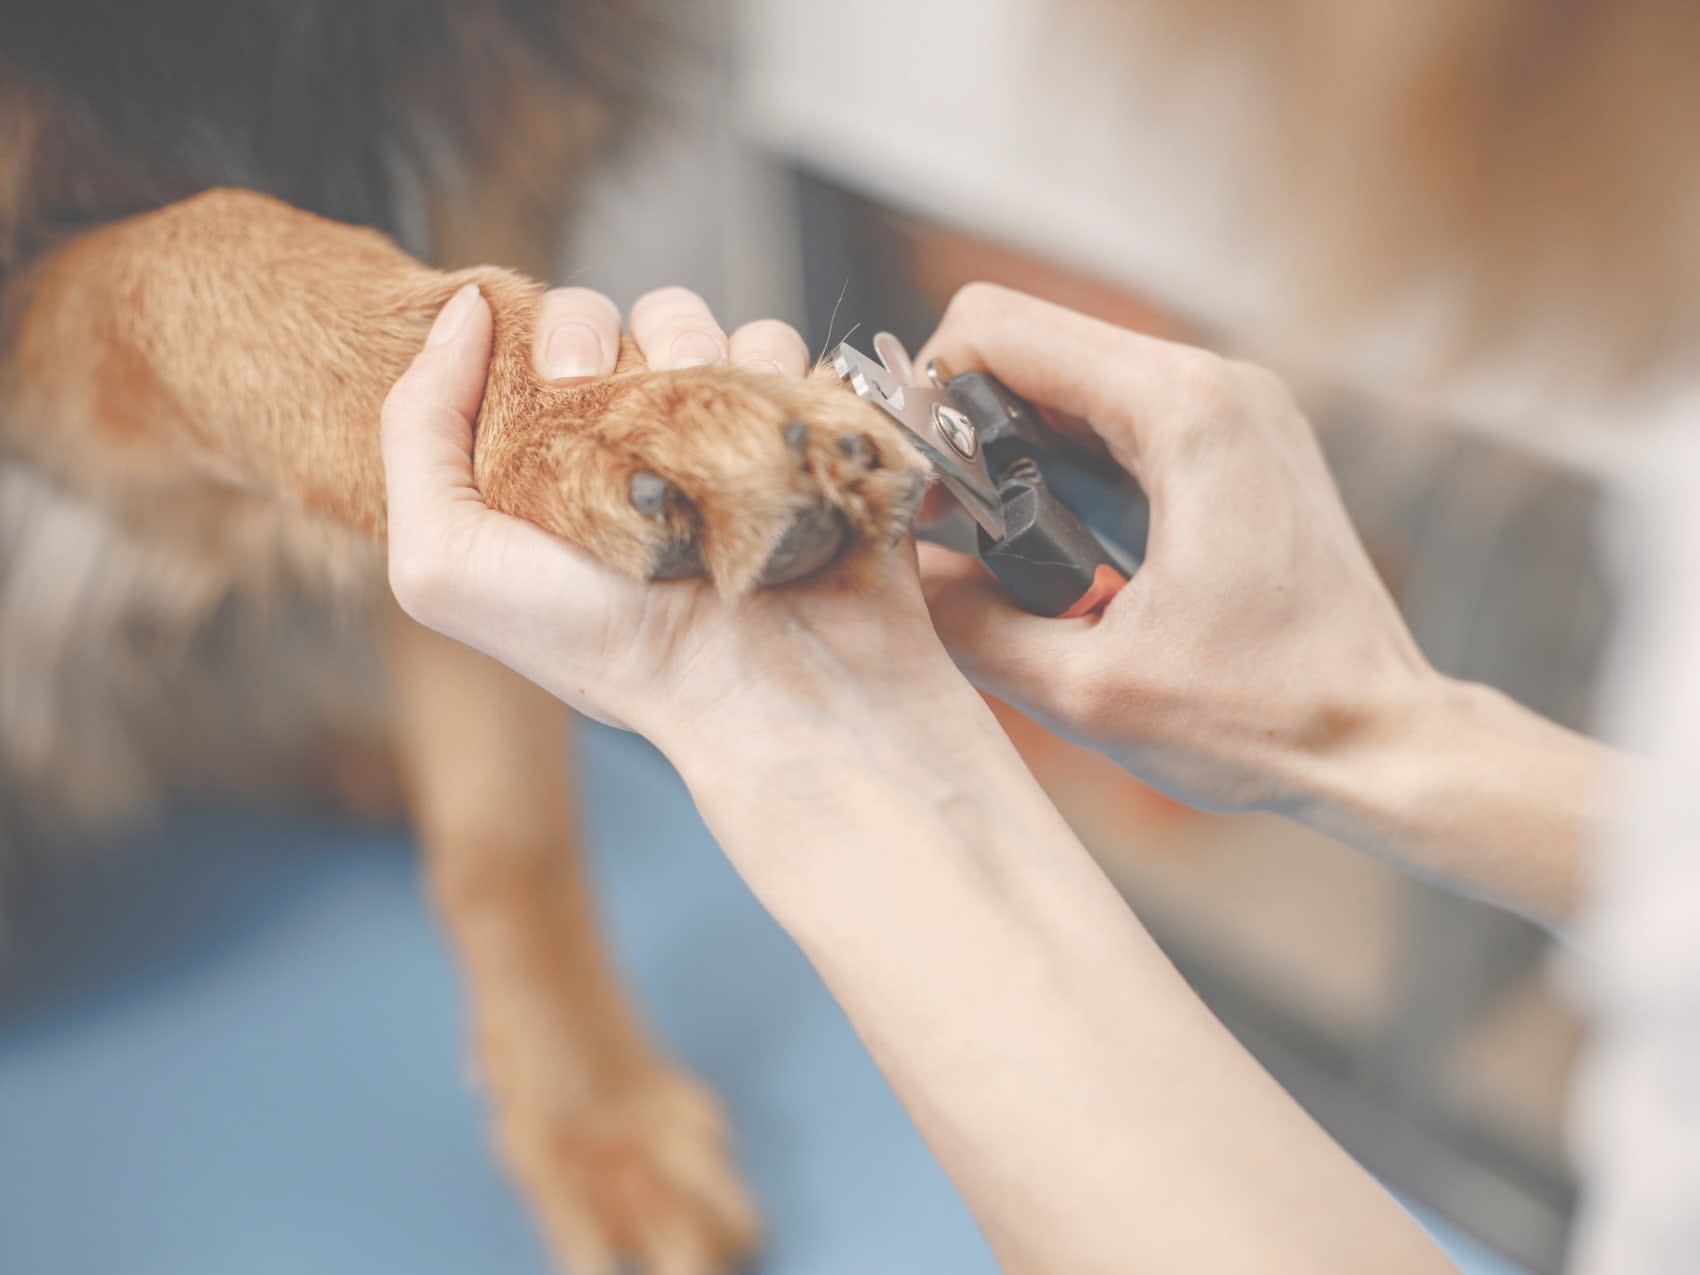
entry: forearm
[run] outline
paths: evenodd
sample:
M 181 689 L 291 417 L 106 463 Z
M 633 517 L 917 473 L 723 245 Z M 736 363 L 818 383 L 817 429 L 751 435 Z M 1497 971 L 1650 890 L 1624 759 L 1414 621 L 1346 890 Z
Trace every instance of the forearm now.
M 1420 696 L 1317 758 L 1301 780 L 1305 791 L 1294 810 L 1301 821 L 1348 843 L 1386 856 L 1418 871 L 1553 923 L 1572 915 L 1586 886 L 1587 858 L 1605 814 L 1622 758 L 1606 747 L 1551 723 L 1490 688 L 1436 677 Z
M 737 766 L 711 748 L 671 750 L 729 857 L 818 968 L 1012 1271 L 1437 1271 L 1450 1268 L 1403 1212 L 1293 1104 L 1192 995 L 1045 799 L 978 699 L 964 691 L 882 708 L 854 689 L 741 715 Z

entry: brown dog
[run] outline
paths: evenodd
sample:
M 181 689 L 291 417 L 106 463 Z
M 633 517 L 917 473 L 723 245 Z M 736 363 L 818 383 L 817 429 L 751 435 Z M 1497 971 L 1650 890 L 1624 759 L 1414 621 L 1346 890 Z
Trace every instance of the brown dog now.
M 492 304 L 497 330 L 475 452 L 477 479 L 491 505 L 542 524 L 634 577 L 706 574 L 729 592 L 791 579 L 864 546 L 885 546 L 907 521 L 916 493 L 910 451 L 890 426 L 834 386 L 716 369 L 649 375 L 629 346 L 614 378 L 564 390 L 538 381 L 529 360 L 537 285 L 506 268 L 427 269 L 380 234 L 302 208 L 394 229 L 408 203 L 393 192 L 397 171 L 425 193 L 431 254 L 450 265 L 488 259 L 545 270 L 572 185 L 622 107 L 620 72 L 634 45 L 629 4 L 519 0 L 484 6 L 321 0 L 309 3 L 76 0 L 1 21 L 0 261 L 4 268 L 0 395 L 0 840 L 39 842 L 136 816 L 162 788 L 219 785 L 271 792 L 324 778 L 348 796 L 395 772 L 424 846 L 430 891 L 463 961 L 501 1147 L 558 1257 L 589 1273 L 623 1257 L 665 1272 L 718 1272 L 751 1250 L 757 1223 L 729 1160 L 716 1103 L 652 1047 L 605 960 L 576 859 L 562 708 L 503 669 L 407 622 L 387 601 L 380 563 L 385 501 L 376 434 L 380 405 L 448 296 L 470 279 Z

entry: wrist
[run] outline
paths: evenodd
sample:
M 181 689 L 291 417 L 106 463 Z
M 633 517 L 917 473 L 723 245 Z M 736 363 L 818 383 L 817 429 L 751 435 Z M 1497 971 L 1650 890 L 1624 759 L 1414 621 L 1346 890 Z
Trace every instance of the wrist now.
M 800 674 L 793 670 L 731 681 L 689 694 L 668 697 L 659 712 L 639 723 L 639 728 L 687 779 L 697 775 L 706 784 L 734 774 L 844 755 L 848 750 L 864 756 L 950 756 L 952 740 L 981 729 L 986 710 L 976 691 L 950 665 L 921 676 L 889 677 Z
M 984 702 L 959 675 L 948 679 L 823 685 L 803 696 L 792 685 L 767 683 L 688 715 L 690 720 L 651 737 L 675 766 L 724 851 L 770 907 L 818 896 L 821 883 L 864 870 L 869 844 L 904 837 L 941 804 L 967 819 L 1020 763 Z
M 1459 681 L 1427 668 L 1386 686 L 1353 711 L 1341 714 L 1334 728 L 1294 760 L 1287 777 L 1288 793 L 1280 808 L 1294 820 L 1365 849 L 1380 850 L 1372 829 L 1445 783 L 1442 773 L 1469 764 L 1459 755 L 1472 749 L 1481 734 L 1480 724 L 1497 710 L 1499 697 L 1485 686 Z
M 1601 746 L 1542 718 L 1495 689 L 1433 674 L 1390 701 L 1347 742 L 1314 765 L 1290 814 L 1305 825 L 1413 870 L 1550 920 L 1573 911 L 1583 887 L 1585 853 L 1603 816 L 1612 758 Z
M 670 652 L 663 677 L 645 679 L 640 710 L 631 715 L 632 724 L 678 766 L 711 767 L 728 759 L 729 744 L 741 760 L 755 760 L 765 754 L 795 755 L 802 737 L 858 737 L 866 745 L 883 736 L 899 737 L 925 730 L 935 714 L 951 717 L 982 708 L 977 696 L 931 631 L 876 607 L 869 612 L 830 614 L 825 621 L 800 609 L 777 624 L 769 617 L 741 629 L 737 618 L 710 633 L 705 643 Z

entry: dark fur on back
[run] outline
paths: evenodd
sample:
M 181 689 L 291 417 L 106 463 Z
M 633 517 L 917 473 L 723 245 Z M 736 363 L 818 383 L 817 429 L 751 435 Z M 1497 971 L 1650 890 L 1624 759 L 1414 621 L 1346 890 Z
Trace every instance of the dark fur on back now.
M 396 167 L 482 144 L 500 121 L 492 107 L 517 83 L 540 82 L 575 92 L 623 119 L 638 89 L 638 58 L 653 42 L 633 0 L 51 0 L 7 0 L 0 14 L 0 81 L 29 119 L 10 122 L 31 132 L 34 144 L 1 260 L 32 252 L 42 234 L 145 210 L 216 185 L 247 186 L 332 218 L 396 230 Z

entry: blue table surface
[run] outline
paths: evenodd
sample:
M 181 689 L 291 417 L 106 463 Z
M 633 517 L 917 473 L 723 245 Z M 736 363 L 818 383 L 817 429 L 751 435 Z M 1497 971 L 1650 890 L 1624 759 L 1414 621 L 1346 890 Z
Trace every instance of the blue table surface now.
M 547 1267 L 520 1206 L 492 1165 L 463 1047 L 465 1019 L 453 969 L 421 897 L 410 841 L 400 830 L 303 817 L 199 809 L 78 871 L 70 884 L 32 892 L 3 947 L 8 999 L 0 1034 L 0 1275 L 545 1275 Z M 974 1224 L 811 969 L 723 862 L 669 768 L 636 738 L 588 727 L 583 752 L 595 872 L 614 946 L 660 1037 L 725 1096 L 768 1228 L 762 1275 L 854 1275 L 995 1270 Z M 1514 1269 L 1425 1218 L 1470 1275 L 1515 1275 Z

